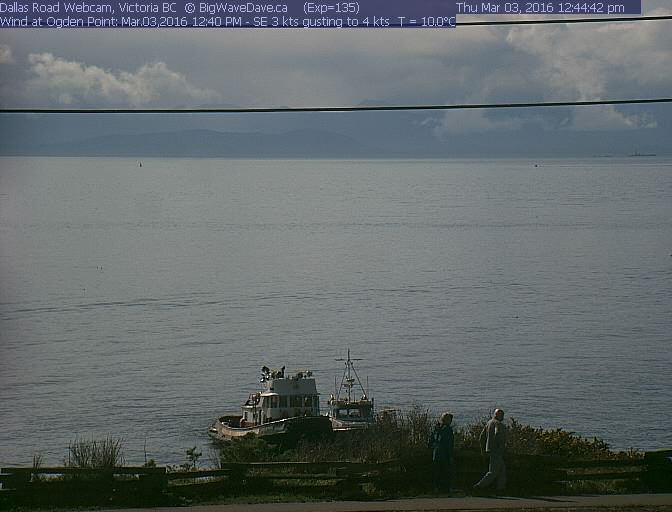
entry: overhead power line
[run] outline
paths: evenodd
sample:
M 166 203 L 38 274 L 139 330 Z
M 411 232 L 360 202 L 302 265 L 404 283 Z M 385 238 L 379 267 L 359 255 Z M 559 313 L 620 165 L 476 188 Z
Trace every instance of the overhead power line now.
M 399 111 L 463 110 L 470 109 L 492 109 L 537 108 L 603 105 L 649 104 L 672 103 L 672 98 L 649 98 L 647 99 L 628 99 L 606 100 L 506 103 L 460 104 L 441 105 L 437 104 L 405 105 L 368 105 L 336 107 L 276 107 L 242 108 L 138 108 L 134 109 L 124 108 L 115 109 L 111 108 L 7 108 L 0 109 L 0 113 L 19 114 L 182 114 L 186 113 L 197 114 L 282 113 L 325 112 Z
M 297 107 L 217 108 L 208 107 L 200 108 L 38 108 L 0 108 L 0 113 L 32 114 L 167 114 L 200 113 L 204 114 L 215 113 L 225 114 L 248 113 L 279 113 L 388 111 L 452 110 L 475 109 L 538 108 L 576 106 L 638 104 L 672 103 L 672 98 L 650 98 L 648 99 L 630 99 L 608 100 L 507 103 L 465 104 L 439 105 L 435 104 L 413 105 L 366 105 L 343 107 Z M 457 26 L 480 26 L 554 24 L 567 24 L 652 21 L 672 20 L 672 14 L 661 16 L 652 16 L 564 19 L 509 20 L 499 21 L 460 21 Z
M 572 24 L 595 23 L 626 22 L 634 22 L 655 21 L 672 20 L 672 15 L 663 15 L 659 16 L 616 17 L 585 18 L 571 19 L 554 19 L 550 18 L 529 20 L 514 20 L 492 21 L 457 21 L 457 27 L 470 26 L 487 26 L 510 25 L 524 25 L 547 24 Z

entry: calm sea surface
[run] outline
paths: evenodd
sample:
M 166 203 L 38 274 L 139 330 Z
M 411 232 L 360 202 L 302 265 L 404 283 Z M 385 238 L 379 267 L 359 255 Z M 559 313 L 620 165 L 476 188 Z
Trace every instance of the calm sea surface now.
M 207 426 L 220 413 L 236 409 L 249 392 L 257 390 L 261 365 L 314 370 L 324 404 L 344 363 L 335 361 L 351 349 L 379 407 L 410 407 L 414 402 L 435 411 L 452 410 L 459 426 L 488 414 L 495 405 L 531 426 L 560 427 L 588 436 L 600 436 L 616 448 L 672 448 L 672 386 L 672 160 L 649 158 L 568 160 L 346 161 L 183 159 L 142 159 L 86 158 L 4 158 L 0 160 L 0 464 L 30 464 L 34 453 L 42 453 L 46 465 L 62 463 L 70 440 L 111 435 L 123 438 L 128 463 L 143 463 L 145 451 L 160 464 L 184 462 L 184 450 L 196 445 L 208 452 Z

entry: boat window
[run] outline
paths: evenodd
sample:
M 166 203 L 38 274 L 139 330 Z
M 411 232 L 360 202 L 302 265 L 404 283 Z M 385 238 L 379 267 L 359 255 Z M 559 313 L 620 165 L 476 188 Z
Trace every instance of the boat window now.
M 302 403 L 302 396 L 300 395 L 291 395 L 290 398 L 290 407 L 301 407 Z
M 342 418 L 357 419 L 361 418 L 361 411 L 358 409 L 337 409 L 336 412 L 336 418 Z
M 263 408 L 267 408 L 269 406 L 269 402 L 268 397 L 263 397 L 262 403 L 261 407 Z
M 304 407 L 309 408 L 313 407 L 312 406 L 312 396 L 308 395 L 307 394 L 304 398 Z
M 270 407 L 273 408 L 277 408 L 278 406 L 278 396 L 273 396 L 269 398 L 271 398 L 271 402 Z
M 287 407 L 287 396 L 279 396 L 279 407 L 284 408 L 282 407 Z

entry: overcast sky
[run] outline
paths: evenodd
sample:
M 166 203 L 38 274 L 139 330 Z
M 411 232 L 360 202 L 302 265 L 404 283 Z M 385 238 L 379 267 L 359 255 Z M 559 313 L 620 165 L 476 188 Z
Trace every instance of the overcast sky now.
M 213 105 L 250 106 L 343 106 L 370 103 L 401 104 L 575 100 L 672 96 L 672 21 L 575 25 L 512 26 L 492 28 L 472 27 L 433 30 L 413 29 L 297 30 L 285 29 L 0 29 L 0 103 L 5 107 L 136 107 Z M 618 130 L 665 130 L 672 133 L 672 108 L 665 106 L 643 107 L 607 107 L 557 110 L 463 111 L 425 113 L 413 121 L 439 139 L 459 134 L 520 130 L 531 124 L 545 131 Z M 644 15 L 672 14 L 671 0 L 642 0 Z M 238 117 L 236 122 L 229 119 L 226 129 L 252 130 L 256 127 Z

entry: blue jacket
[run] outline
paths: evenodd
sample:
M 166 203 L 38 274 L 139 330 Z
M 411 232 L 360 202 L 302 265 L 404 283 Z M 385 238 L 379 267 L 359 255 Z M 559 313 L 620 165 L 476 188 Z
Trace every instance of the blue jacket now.
M 449 460 L 453 457 L 454 443 L 454 434 L 451 426 L 443 425 L 438 425 L 431 435 L 429 444 L 432 449 L 432 461 Z

